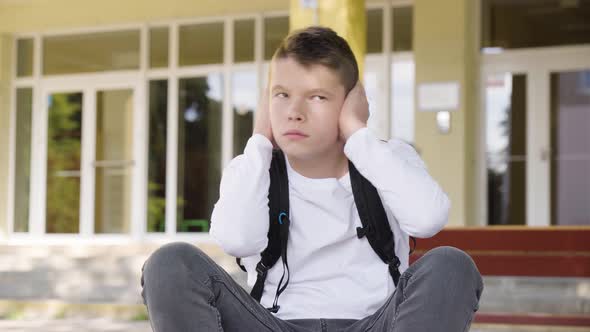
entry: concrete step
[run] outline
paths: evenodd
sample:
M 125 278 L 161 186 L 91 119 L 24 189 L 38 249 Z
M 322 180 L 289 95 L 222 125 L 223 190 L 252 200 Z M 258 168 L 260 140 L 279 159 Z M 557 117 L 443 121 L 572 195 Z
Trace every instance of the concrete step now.
M 590 315 L 590 278 L 579 278 L 503 277 L 484 277 L 484 291 L 480 304 L 480 312 L 534 313 L 547 313 L 565 315 Z
M 145 261 L 162 243 L 114 245 L 70 245 L 66 246 L 54 245 L 36 246 L 14 245 L 0 245 L 0 299 L 7 299 L 19 301 L 54 301 L 66 303 L 87 304 L 109 303 L 119 305 L 142 305 L 140 279 L 142 266 Z M 485 288 L 480 304 L 480 313 L 543 313 L 580 316 L 590 315 L 590 278 L 534 278 L 512 277 L 484 277 Z M 201 248 L 233 276 L 240 285 L 245 286 L 246 274 L 238 268 L 233 258 L 223 253 L 216 245 L 200 245 Z

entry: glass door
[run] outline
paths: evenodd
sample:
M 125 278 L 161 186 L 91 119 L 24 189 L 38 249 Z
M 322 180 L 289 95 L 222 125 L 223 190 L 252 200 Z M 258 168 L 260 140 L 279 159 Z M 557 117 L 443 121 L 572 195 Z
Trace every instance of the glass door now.
M 587 69 L 575 70 L 554 71 L 550 73 L 550 152 L 545 157 L 550 158 L 551 220 L 551 225 L 590 225 L 590 65 Z
M 95 155 L 92 163 L 94 170 L 94 233 L 130 233 L 132 200 L 132 189 L 133 185 L 132 178 L 135 161 L 133 156 L 134 148 L 133 130 L 134 126 L 134 93 L 132 89 L 95 90 L 95 113 L 96 121 L 94 137 L 95 145 Z
M 33 167 L 34 178 L 32 192 L 36 199 L 32 199 L 30 204 L 32 231 L 38 234 L 132 234 L 132 222 L 138 215 L 131 214 L 137 201 L 138 186 L 136 164 L 138 154 L 136 134 L 142 122 L 137 120 L 137 88 L 130 85 L 87 85 L 62 82 L 42 91 L 43 104 L 36 116 L 36 132 L 32 137 L 41 144 L 35 146 L 33 165 L 41 165 L 45 167 Z M 79 90 L 73 86 L 83 86 Z
M 527 80 L 527 74 L 506 72 L 489 74 L 484 78 L 485 84 L 485 142 L 487 197 L 487 225 L 526 225 L 526 184 L 527 174 L 526 167 L 527 155 L 526 151 L 527 135 L 527 104 L 526 100 Z
M 80 233 L 81 162 L 83 129 L 82 122 L 87 113 L 83 105 L 84 94 L 79 91 L 74 92 L 59 92 L 49 93 L 46 98 L 47 106 L 46 112 L 47 118 L 47 156 L 44 164 L 46 168 L 45 213 L 45 233 Z
M 590 47 L 580 48 L 515 51 L 484 57 L 482 75 L 482 94 L 483 98 L 481 118 L 483 136 L 480 157 L 484 166 L 480 174 L 480 187 L 482 191 L 481 225 L 516 225 L 539 226 L 564 225 L 590 225 L 590 131 Z

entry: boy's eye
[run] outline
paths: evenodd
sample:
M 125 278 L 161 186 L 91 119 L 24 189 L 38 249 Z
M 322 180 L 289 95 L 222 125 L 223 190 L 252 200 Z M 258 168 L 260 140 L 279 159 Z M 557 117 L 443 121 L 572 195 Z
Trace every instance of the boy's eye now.
M 275 97 L 284 98 L 288 97 L 288 95 L 287 94 L 283 92 L 278 92 L 280 93 L 276 93 L 275 96 Z
M 313 101 L 314 100 L 321 101 L 328 99 L 326 97 L 319 95 L 316 95 L 312 96 Z

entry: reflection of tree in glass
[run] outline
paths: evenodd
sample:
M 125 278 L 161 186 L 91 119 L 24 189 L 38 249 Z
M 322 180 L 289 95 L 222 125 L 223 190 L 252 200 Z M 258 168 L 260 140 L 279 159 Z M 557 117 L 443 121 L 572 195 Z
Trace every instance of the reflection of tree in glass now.
M 82 94 L 52 94 L 48 115 L 47 177 L 47 203 L 46 216 L 48 233 L 77 233 L 79 229 L 79 212 L 80 180 L 79 174 L 80 166 L 82 109 Z
M 512 82 L 508 106 L 504 111 L 505 117 L 498 125 L 501 133 L 507 144 L 498 152 L 489 155 L 491 165 L 488 166 L 488 224 L 508 224 L 513 225 L 526 224 L 526 144 L 527 140 L 526 123 L 526 75 L 511 75 Z
M 168 85 L 166 80 L 150 81 L 149 124 L 149 136 L 148 173 L 148 223 L 147 228 L 148 232 L 161 232 L 165 231 L 165 199 L 166 177 L 166 153 L 167 131 L 167 91 Z
M 148 232 L 161 232 L 165 231 L 165 194 L 163 199 L 160 192 L 165 191 L 163 187 L 157 183 L 150 181 L 148 183 Z
M 183 79 L 179 83 L 179 119 L 178 154 L 178 197 L 177 230 L 182 230 L 181 223 L 191 220 L 209 220 L 214 204 L 217 200 L 221 173 L 221 114 L 222 106 L 221 102 L 209 96 L 210 84 L 221 84 L 215 75 L 206 77 Z M 188 231 L 203 231 L 198 227 L 188 227 Z
M 508 224 L 506 209 L 506 201 L 509 197 L 509 192 L 505 191 L 507 186 L 506 179 L 509 174 L 507 167 L 509 163 L 509 149 L 511 141 L 510 138 L 511 128 L 510 121 L 511 107 L 510 103 L 504 112 L 505 118 L 498 123 L 502 136 L 507 138 L 507 144 L 499 151 L 491 152 L 489 157 L 493 164 L 488 167 L 488 225 L 503 225 Z

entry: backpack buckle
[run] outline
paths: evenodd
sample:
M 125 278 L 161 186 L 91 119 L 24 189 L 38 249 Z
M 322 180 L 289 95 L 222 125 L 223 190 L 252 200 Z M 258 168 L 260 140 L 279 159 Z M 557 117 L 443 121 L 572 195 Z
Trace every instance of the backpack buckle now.
M 265 278 L 268 270 L 270 269 L 261 262 L 263 261 L 261 261 L 257 264 L 256 269 L 256 273 L 257 271 L 258 275 Z
M 368 226 L 364 227 L 358 227 L 356 228 L 357 234 L 357 236 L 359 239 L 367 235 L 372 233 L 372 229 Z
M 387 264 L 391 267 L 390 268 L 394 267 L 392 268 L 398 269 L 401 264 L 401 262 L 397 256 L 393 256 L 395 257 Z

